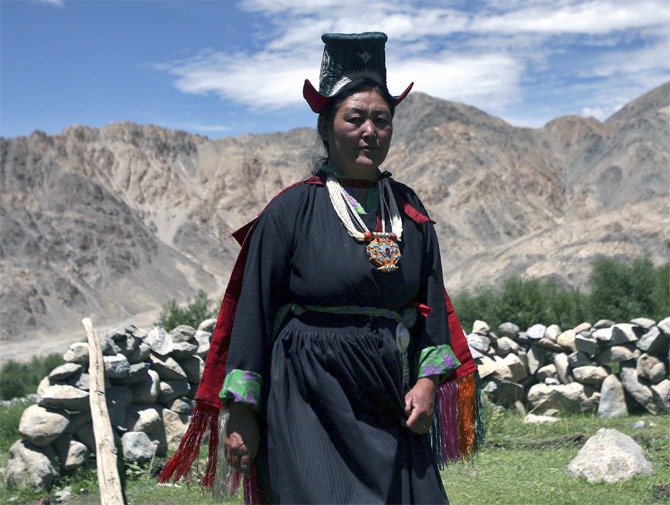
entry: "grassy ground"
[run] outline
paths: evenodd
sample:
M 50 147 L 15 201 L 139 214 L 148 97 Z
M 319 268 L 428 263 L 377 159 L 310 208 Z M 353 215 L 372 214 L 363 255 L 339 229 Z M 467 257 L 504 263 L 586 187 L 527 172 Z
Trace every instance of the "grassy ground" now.
M 453 464 L 442 472 L 446 490 L 452 505 L 512 505 L 541 504 L 546 505 L 653 504 L 670 503 L 670 416 L 630 416 L 623 418 L 604 420 L 592 415 L 568 415 L 558 423 L 539 425 L 522 424 L 523 418 L 514 412 L 501 413 L 493 411 L 488 414 L 488 437 L 486 446 L 473 463 Z M 567 466 L 587 439 L 601 427 L 614 428 L 633 437 L 643 448 L 653 464 L 653 474 L 614 484 L 599 483 L 589 484 L 586 480 L 569 477 L 566 472 Z M 165 504 L 206 505 L 218 503 L 196 485 L 157 486 L 154 477 L 158 464 L 152 467 L 126 466 L 126 494 L 129 505 L 160 505 Z M 99 503 L 95 470 L 91 468 L 61 479 L 55 487 L 55 491 L 69 485 L 74 495 L 66 503 L 70 505 L 86 505 Z M 8 448 L 17 437 L 18 418 L 17 411 L 0 411 L 0 467 L 6 466 Z M 0 503 L 20 503 L 37 504 L 46 494 L 8 489 L 3 481 L 0 485 Z M 641 429 L 630 428 L 631 424 L 642 419 L 647 425 Z M 242 500 L 236 496 L 227 502 L 241 504 Z

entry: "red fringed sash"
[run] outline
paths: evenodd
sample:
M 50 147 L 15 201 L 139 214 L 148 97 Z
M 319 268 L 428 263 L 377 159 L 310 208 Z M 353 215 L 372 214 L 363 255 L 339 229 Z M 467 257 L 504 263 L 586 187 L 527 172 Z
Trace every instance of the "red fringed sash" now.
M 211 487 L 216 473 L 218 437 L 217 421 L 221 404 L 218 396 L 225 377 L 225 366 L 237 304 L 242 286 L 242 280 L 249 244 L 249 238 L 255 219 L 232 234 L 242 247 L 232 272 L 222 303 L 213 335 L 202 379 L 196 397 L 196 403 L 188 429 L 177 450 L 157 478 L 159 482 L 177 481 L 190 476 L 191 467 L 198 457 L 200 445 L 206 433 L 210 432 L 210 443 L 205 474 L 202 481 L 202 486 Z M 452 348 L 461 365 L 446 382 L 438 387 L 436 401 L 436 419 L 431 435 L 433 446 L 440 468 L 447 462 L 471 457 L 483 440 L 483 427 L 480 416 L 477 369 L 472 357 L 463 332 L 450 300 L 445 291 L 447 313 Z M 401 199 L 396 198 L 399 208 L 410 218 L 421 225 L 432 220 Z M 259 503 L 255 486 L 255 479 L 244 477 L 245 503 Z M 285 189 L 301 184 L 324 184 L 319 177 L 312 176 Z M 232 491 L 236 490 L 240 480 L 239 475 L 233 475 Z

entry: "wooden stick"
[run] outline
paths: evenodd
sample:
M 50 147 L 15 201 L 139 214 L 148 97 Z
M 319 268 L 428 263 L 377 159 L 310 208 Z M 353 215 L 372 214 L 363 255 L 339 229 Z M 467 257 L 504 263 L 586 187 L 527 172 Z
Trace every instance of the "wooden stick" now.
M 126 501 L 122 488 L 117 465 L 117 451 L 106 402 L 104 375 L 104 366 L 101 347 L 97 332 L 94 328 L 89 318 L 84 318 L 82 322 L 86 331 L 89 347 L 89 360 L 90 392 L 89 397 L 93 428 L 96 445 L 96 452 L 97 472 L 99 484 L 101 505 L 125 505 Z

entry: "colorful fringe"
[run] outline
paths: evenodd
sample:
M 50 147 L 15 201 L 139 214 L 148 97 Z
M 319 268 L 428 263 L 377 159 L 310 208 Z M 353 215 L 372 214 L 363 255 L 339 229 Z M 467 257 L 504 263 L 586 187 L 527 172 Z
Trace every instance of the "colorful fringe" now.
M 447 382 L 438 387 L 436 397 L 436 413 L 430 436 L 435 457 L 439 470 L 444 469 L 447 463 L 463 460 L 470 460 L 482 445 L 485 438 L 485 428 L 481 415 L 481 382 L 478 372 L 474 372 Z

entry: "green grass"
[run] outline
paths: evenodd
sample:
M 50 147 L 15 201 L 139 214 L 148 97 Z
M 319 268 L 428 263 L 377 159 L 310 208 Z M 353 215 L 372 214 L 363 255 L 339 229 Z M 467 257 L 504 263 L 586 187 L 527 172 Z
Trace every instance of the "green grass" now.
M 523 418 L 515 412 L 489 409 L 487 413 L 488 436 L 486 445 L 473 463 L 453 464 L 441 472 L 451 505 L 568 505 L 633 504 L 640 505 L 670 503 L 670 497 L 662 496 L 661 485 L 670 491 L 670 416 L 640 415 L 614 419 L 601 419 L 594 415 L 570 415 L 553 424 L 523 424 Z M 653 474 L 614 484 L 600 483 L 589 484 L 585 479 L 569 477 L 566 472 L 567 465 L 575 457 L 585 440 L 602 427 L 614 428 L 633 437 L 643 448 L 653 464 Z M 207 505 L 220 503 L 196 484 L 157 485 L 155 480 L 158 464 L 127 465 L 125 489 L 129 505 Z M 59 479 L 53 491 L 70 485 L 74 493 L 67 505 L 86 505 L 99 502 L 95 468 L 91 467 Z M 0 466 L 7 466 L 7 449 L 19 436 L 10 426 L 17 427 L 21 409 L 14 408 L 0 410 Z M 37 504 L 46 493 L 8 489 L 3 481 L 0 485 L 0 503 L 8 503 L 15 496 L 14 503 Z M 644 420 L 647 425 L 641 429 L 630 428 L 633 422 Z M 242 504 L 239 494 L 223 503 Z
M 455 464 L 448 467 L 442 474 L 451 505 L 518 505 L 542 503 L 555 505 L 644 504 L 668 503 L 670 499 L 661 497 L 661 491 L 654 486 L 670 486 L 670 416 L 631 416 L 615 419 L 601 419 L 593 415 L 571 415 L 554 424 L 523 424 L 521 416 L 513 412 L 494 413 L 489 419 L 487 445 L 472 464 Z M 634 438 L 643 448 L 653 464 L 653 473 L 649 476 L 638 476 L 627 481 L 613 484 L 601 483 L 590 484 L 583 478 L 575 478 L 567 475 L 566 468 L 579 451 L 583 443 L 600 428 L 614 428 Z M 641 429 L 629 428 L 637 420 L 644 420 L 647 426 Z

